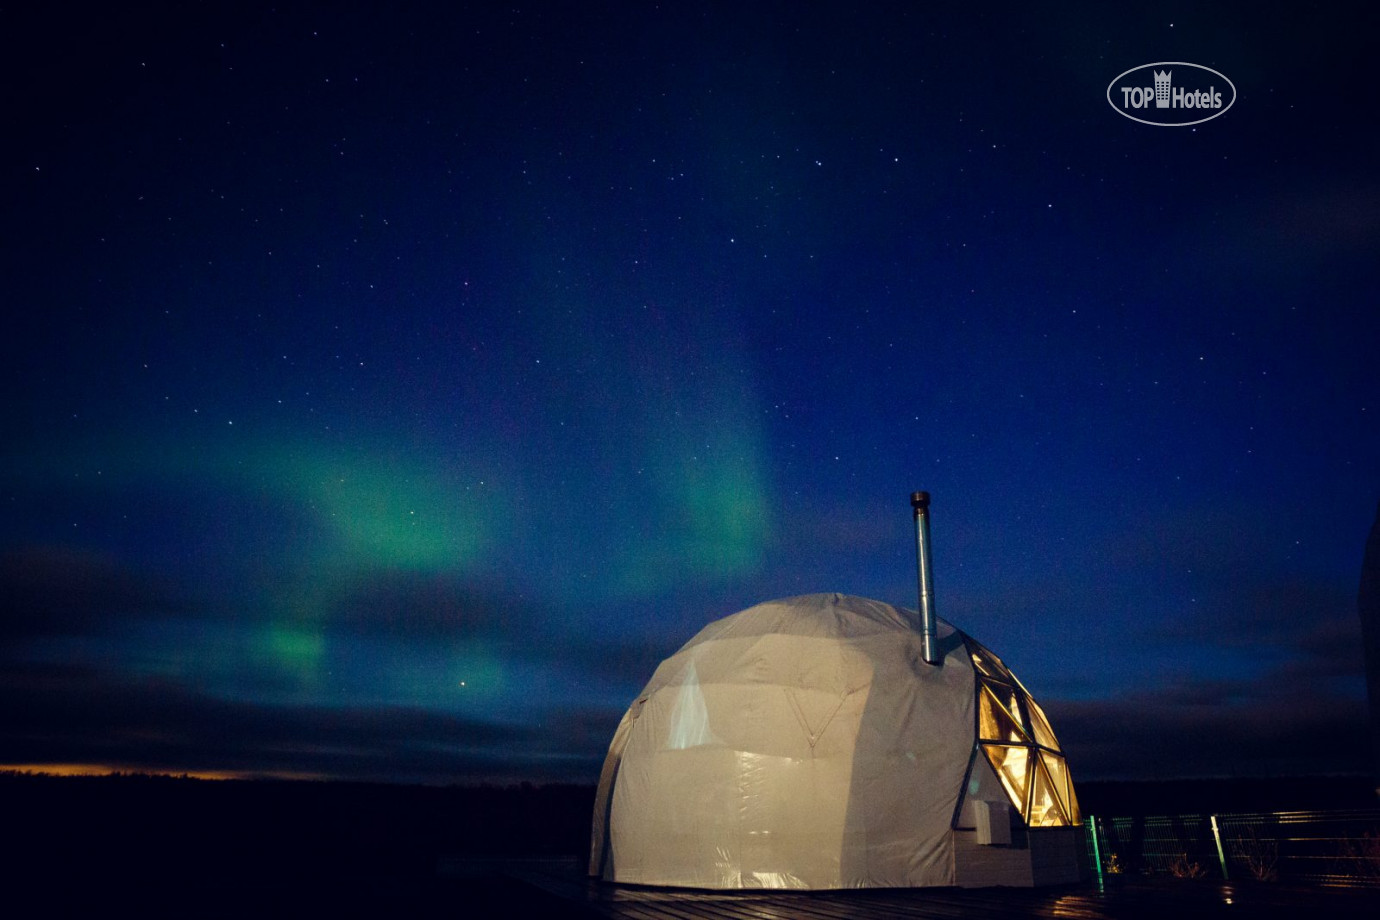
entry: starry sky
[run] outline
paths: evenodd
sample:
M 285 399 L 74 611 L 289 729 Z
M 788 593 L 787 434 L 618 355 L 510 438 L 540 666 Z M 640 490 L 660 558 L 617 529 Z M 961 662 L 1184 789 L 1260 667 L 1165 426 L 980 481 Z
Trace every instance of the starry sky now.
M 915 605 L 911 490 L 931 491 L 937 612 L 999 653 L 1048 710 L 1077 779 L 1362 771 L 1365 696 L 1355 598 L 1363 547 L 1380 499 L 1379 155 L 1369 74 L 1376 13 L 1265 5 L 1091 4 L 989 9 L 914 4 L 226 4 L 198 2 L 74 12 L 3 9 L 0 291 L 8 329 L 0 339 L 0 765 L 435 782 L 593 780 L 619 716 L 660 661 L 711 620 L 772 598 L 829 590 Z M 1239 98 L 1223 116 L 1193 127 L 1159 128 L 1122 119 L 1107 103 L 1107 84 L 1128 68 L 1159 61 L 1198 62 L 1231 78 Z

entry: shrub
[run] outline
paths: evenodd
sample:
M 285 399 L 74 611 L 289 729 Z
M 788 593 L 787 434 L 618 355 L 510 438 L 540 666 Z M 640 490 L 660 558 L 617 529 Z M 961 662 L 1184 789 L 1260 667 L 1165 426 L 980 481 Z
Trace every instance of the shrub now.
M 1169 870 L 1174 877 L 1195 879 L 1205 877 L 1207 873 L 1200 863 L 1190 860 L 1186 853 L 1181 855 L 1170 865 Z
M 1277 877 L 1277 866 L 1279 854 L 1279 840 L 1261 834 L 1258 828 L 1247 825 L 1230 842 L 1234 857 L 1243 864 L 1251 877 L 1258 881 L 1275 881 Z
M 1380 883 L 1380 832 L 1366 831 L 1358 838 L 1343 840 L 1340 847 L 1340 853 L 1344 861 L 1344 871 L 1347 876 L 1372 884 Z

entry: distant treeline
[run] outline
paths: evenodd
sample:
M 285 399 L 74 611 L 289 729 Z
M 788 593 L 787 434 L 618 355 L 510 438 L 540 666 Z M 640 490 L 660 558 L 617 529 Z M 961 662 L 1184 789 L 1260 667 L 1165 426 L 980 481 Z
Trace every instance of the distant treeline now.
M 0 866 L 13 879 L 32 874 L 69 877 L 80 884 L 140 878 L 268 881 L 339 878 L 356 872 L 395 877 L 433 876 L 440 856 L 562 856 L 586 854 L 594 789 L 586 786 L 437 787 L 335 782 L 256 780 L 210 780 L 137 774 L 65 777 L 0 772 L 0 815 L 4 816 Z
M 1275 778 L 1224 778 L 1156 781 L 1076 781 L 1076 789 L 1083 813 L 1109 817 L 1120 816 L 1245 813 L 1360 808 L 1376 807 L 1378 803 L 1370 778 L 1363 776 L 1307 776 Z
M 256 878 L 336 878 L 355 871 L 410 878 L 433 875 L 442 856 L 586 856 L 594 788 L 586 786 L 434 787 L 336 782 L 256 780 L 211 780 L 130 774 L 95 777 L 62 777 L 0 772 L 0 812 L 4 817 L 4 868 L 16 873 L 74 872 L 86 879 L 107 877 Z M 1366 777 L 1304 777 L 1300 778 L 1079 783 L 1078 791 L 1084 813 L 1109 817 L 1154 814 L 1219 813 L 1374 807 L 1376 798 Z

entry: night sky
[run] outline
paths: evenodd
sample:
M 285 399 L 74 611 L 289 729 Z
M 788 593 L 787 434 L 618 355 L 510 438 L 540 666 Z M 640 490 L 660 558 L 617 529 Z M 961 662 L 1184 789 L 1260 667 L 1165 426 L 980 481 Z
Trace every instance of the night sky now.
M 158 9 L 0 10 L 3 436 L 0 442 L 0 766 L 349 778 L 400 782 L 593 781 L 618 718 L 660 661 L 709 621 L 768 599 L 829 590 L 915 605 L 911 490 L 931 491 L 937 612 L 999 653 L 1048 710 L 1077 779 L 1363 771 L 1365 696 L 1355 600 L 1363 548 L 1380 499 L 1380 159 L 1372 84 L 1377 13 L 1314 7 L 1068 4 L 993 9 L 912 4 L 458 4 L 384 7 L 181 3 Z M 1183 129 L 1135 124 L 1107 105 L 1107 84 L 1128 68 L 1159 61 L 1202 63 L 1231 78 L 1239 98 L 1221 118 Z

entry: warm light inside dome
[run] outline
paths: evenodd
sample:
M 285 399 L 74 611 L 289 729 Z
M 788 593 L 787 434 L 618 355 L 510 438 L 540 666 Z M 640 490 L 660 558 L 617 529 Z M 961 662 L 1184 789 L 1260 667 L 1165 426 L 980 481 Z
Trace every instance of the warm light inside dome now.
M 1055 735 L 1044 712 L 999 658 L 980 644 L 970 639 L 969 649 L 975 670 L 978 711 L 978 743 L 983 754 L 1000 780 L 1012 803 L 1030 827 L 1065 826 L 1080 823 L 1081 816 L 1068 767 Z

